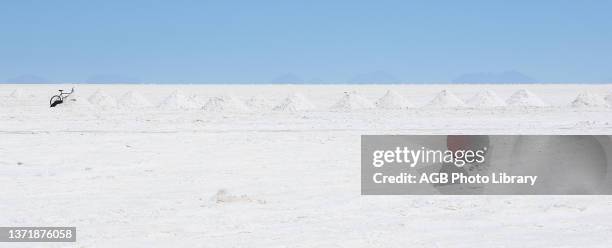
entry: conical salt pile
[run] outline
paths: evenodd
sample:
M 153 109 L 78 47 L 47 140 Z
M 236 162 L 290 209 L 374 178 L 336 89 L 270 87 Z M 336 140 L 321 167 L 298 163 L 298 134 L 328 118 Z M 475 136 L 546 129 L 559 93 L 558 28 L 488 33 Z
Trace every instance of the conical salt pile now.
M 588 92 L 582 92 L 578 94 L 578 95 L 575 99 L 571 104 L 574 107 L 609 107 L 609 105 L 605 99 L 604 98 L 604 97 L 594 93 Z
M 333 110 L 343 111 L 347 111 L 365 109 L 369 109 L 374 108 L 374 104 L 373 104 L 368 100 L 362 97 L 355 92 L 345 92 L 343 97 L 335 104 L 330 108 Z
M 117 103 L 115 99 L 111 96 L 107 94 L 103 91 L 102 90 L 98 90 L 88 98 L 89 102 L 93 105 L 94 105 L 102 107 L 116 107 Z
M 128 108 L 140 108 L 151 107 L 152 105 L 146 98 L 138 93 L 133 91 L 128 91 L 130 92 L 125 93 L 119 100 L 118 102 L 121 107 Z
M 0 106 L 5 106 L 18 105 L 21 103 L 16 103 L 17 101 L 22 99 L 23 97 L 23 92 L 19 89 L 15 89 L 12 93 L 7 96 L 4 96 L 0 97 Z
M 260 95 L 257 95 L 250 98 L 250 99 L 246 101 L 246 105 L 250 108 L 256 110 L 269 110 L 272 108 L 273 104 L 271 101 L 264 97 Z
M 24 97 L 23 91 L 20 89 L 16 89 L 8 96 L 14 99 L 20 99 Z
M 294 93 L 285 98 L 281 103 L 273 108 L 274 111 L 291 112 L 307 111 L 315 109 L 315 106 L 304 96 L 298 93 Z
M 178 90 L 177 90 L 172 93 L 160 103 L 158 107 L 161 109 L 171 110 L 184 109 L 194 109 L 198 108 L 198 104 L 191 98 L 189 98 L 182 94 L 182 92 Z
M 524 89 L 523 89 L 516 91 L 513 95 L 508 98 L 506 102 L 509 106 L 528 107 L 544 107 L 549 105 L 546 103 L 537 96 L 528 90 Z
M 425 107 L 436 108 L 456 108 L 465 107 L 466 105 L 464 102 L 450 91 L 448 90 L 443 90 L 437 94 L 435 98 L 430 101 Z
M 477 108 L 489 108 L 502 107 L 506 105 L 504 101 L 494 92 L 489 90 L 487 90 L 478 93 L 471 98 L 467 102 L 468 105 Z
M 203 99 L 200 97 L 196 95 L 192 95 L 187 98 L 197 106 L 200 107 L 204 105 L 207 101 L 207 99 Z
M 231 95 L 220 97 L 214 97 L 210 98 L 203 108 L 205 111 L 216 112 L 244 112 L 248 109 L 241 100 L 236 97 Z
M 383 109 L 403 109 L 413 107 L 413 105 L 409 102 L 402 96 L 395 91 L 392 90 L 388 90 L 384 96 L 377 100 L 376 105 L 376 107 Z
M 612 93 L 611 93 L 605 97 L 606 102 L 611 106 L 612 106 Z

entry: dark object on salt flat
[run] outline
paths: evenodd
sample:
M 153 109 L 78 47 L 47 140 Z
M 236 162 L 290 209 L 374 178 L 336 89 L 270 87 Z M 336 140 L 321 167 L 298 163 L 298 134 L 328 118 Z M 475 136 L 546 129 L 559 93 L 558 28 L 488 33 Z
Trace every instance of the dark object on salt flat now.
M 52 96 L 49 103 L 50 105 L 50 107 L 54 107 L 58 105 L 63 103 L 65 99 L 71 95 L 74 91 L 74 88 L 72 88 L 70 92 L 67 93 L 63 92 L 65 90 L 59 90 L 60 93 L 57 95 Z

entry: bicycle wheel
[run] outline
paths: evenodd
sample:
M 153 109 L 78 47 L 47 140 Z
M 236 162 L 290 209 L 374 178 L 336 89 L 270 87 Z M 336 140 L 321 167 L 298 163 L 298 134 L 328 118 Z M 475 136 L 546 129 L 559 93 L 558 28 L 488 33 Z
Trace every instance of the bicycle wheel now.
M 50 100 L 49 105 L 50 103 L 50 107 L 54 107 L 59 104 L 63 103 L 62 97 L 61 97 L 58 95 L 54 95 Z

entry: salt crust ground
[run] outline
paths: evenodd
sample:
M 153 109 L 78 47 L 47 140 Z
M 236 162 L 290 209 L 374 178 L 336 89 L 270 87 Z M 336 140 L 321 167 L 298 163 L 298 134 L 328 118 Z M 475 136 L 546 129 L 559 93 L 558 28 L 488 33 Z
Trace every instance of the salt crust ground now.
M 47 107 L 49 97 L 59 88 L 69 88 L 71 85 L 0 85 L 0 95 L 4 101 L 17 87 L 25 97 L 9 100 L 0 106 L 0 223 L 4 226 L 78 226 L 78 244 L 1 244 L 7 247 L 367 247 L 609 247 L 609 238 L 612 233 L 612 196 L 359 196 L 359 143 L 361 134 L 612 134 L 612 113 L 610 108 L 575 108 L 570 104 L 580 92 L 587 90 L 604 96 L 612 92 L 612 85 L 501 85 L 370 86 L 366 85 L 298 86 L 75 85 L 78 95 L 87 98 L 99 88 L 115 99 L 129 91 L 138 92 L 156 106 L 177 89 L 205 100 L 232 92 L 244 100 L 258 94 L 277 104 L 293 92 L 301 93 L 319 108 L 309 111 L 256 111 L 244 113 L 207 112 L 200 109 L 113 109 L 75 105 L 51 109 Z M 527 88 L 552 106 L 541 108 L 463 109 L 407 109 L 391 110 L 369 109 L 350 112 L 327 111 L 347 91 L 355 91 L 373 102 L 391 88 L 418 106 L 426 105 L 440 90 L 447 89 L 465 101 L 481 90 L 493 90 L 504 100 L 521 88 Z M 175 106 L 191 101 L 186 95 Z

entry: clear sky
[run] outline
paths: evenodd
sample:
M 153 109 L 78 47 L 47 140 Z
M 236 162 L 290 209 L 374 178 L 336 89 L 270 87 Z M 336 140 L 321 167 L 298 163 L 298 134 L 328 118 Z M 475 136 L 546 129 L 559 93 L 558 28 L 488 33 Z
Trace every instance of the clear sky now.
M 476 81 L 484 77 L 494 81 L 511 74 L 541 82 L 612 82 L 612 1 L 531 0 L 497 1 L 493 0 L 471 1 L 400 1 L 372 0 L 230 1 L 114 1 L 73 1 L 63 0 L 51 1 L 5 0 L 0 3 L 0 81 L 28 78 L 56 82 L 114 81 L 162 82 L 166 83 L 231 82 L 245 83 L 282 81 L 345 82 L 375 79 L 406 82 L 452 82 L 467 78 Z

